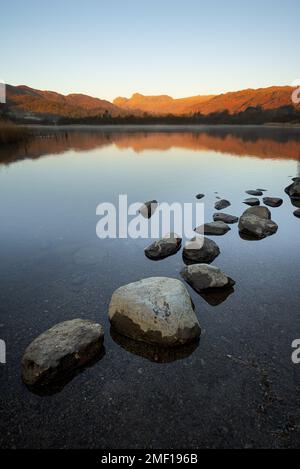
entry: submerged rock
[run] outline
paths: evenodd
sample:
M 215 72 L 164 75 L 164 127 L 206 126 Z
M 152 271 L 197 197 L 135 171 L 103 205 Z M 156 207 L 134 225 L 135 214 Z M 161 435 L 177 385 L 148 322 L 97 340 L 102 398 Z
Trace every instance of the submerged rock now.
M 204 194 L 199 194 L 195 196 L 197 197 L 196 198 L 199 200 L 203 199 L 205 196 Z
M 154 260 L 161 260 L 175 254 L 181 249 L 182 239 L 174 233 L 172 233 L 167 235 L 161 239 L 153 243 L 145 249 L 145 254 L 149 259 Z
M 214 236 L 220 236 L 225 235 L 228 231 L 232 230 L 231 229 L 227 224 L 222 221 L 213 221 L 215 222 L 207 223 L 205 224 L 195 229 L 195 230 L 198 234 L 202 234 Z
M 215 213 L 213 216 L 214 221 L 222 221 L 227 224 L 234 224 L 238 222 L 239 218 L 235 216 L 230 215 L 225 213 Z
M 156 200 L 152 200 L 154 201 L 145 202 L 141 207 L 139 211 L 140 214 L 145 218 L 146 218 L 150 219 L 155 212 L 158 206 L 158 202 Z
M 255 198 L 249 198 L 244 201 L 244 204 L 251 206 L 259 206 L 260 204 L 260 203 L 259 199 Z
M 112 297 L 109 309 L 109 316 L 111 324 L 114 330 L 120 334 L 138 341 L 165 346 L 176 346 L 188 343 L 199 338 L 201 331 L 200 326 L 194 311 L 191 299 L 188 292 L 183 283 L 178 280 L 164 277 L 155 277 L 141 280 L 122 287 L 115 291 Z
M 254 239 L 263 239 L 276 233 L 278 229 L 278 225 L 273 221 L 271 219 L 271 214 L 269 210 L 265 207 L 253 207 L 246 210 L 240 218 L 239 223 L 239 228 L 240 234 L 248 237 Z
M 193 264 L 203 264 L 201 263 L 209 264 L 213 262 L 220 254 L 220 250 L 218 246 L 214 241 L 209 239 L 205 237 L 195 237 L 187 243 L 183 250 L 183 258 L 184 262 L 188 265 Z
M 221 210 L 226 208 L 232 205 L 231 204 L 228 200 L 227 200 L 223 199 L 215 203 L 215 209 L 217 210 Z
M 219 289 L 232 287 L 236 283 L 219 269 L 219 268 L 205 264 L 196 264 L 185 267 L 181 272 L 181 275 L 184 279 L 195 291 L 200 292 L 213 289 Z
M 248 194 L 254 196 L 261 196 L 263 195 L 263 191 L 262 191 L 258 189 L 256 190 L 249 190 L 245 192 Z
M 66 374 L 87 364 L 96 358 L 103 348 L 104 334 L 102 326 L 88 320 L 76 319 L 69 321 L 63 322 L 56 325 L 36 338 L 29 346 L 24 353 L 22 360 L 22 377 L 25 384 L 29 386 L 45 386 L 50 385 L 54 382 L 64 378 Z
M 270 197 L 266 197 L 262 199 L 265 205 L 276 208 L 276 207 L 280 207 L 283 203 L 283 199 L 279 198 Z

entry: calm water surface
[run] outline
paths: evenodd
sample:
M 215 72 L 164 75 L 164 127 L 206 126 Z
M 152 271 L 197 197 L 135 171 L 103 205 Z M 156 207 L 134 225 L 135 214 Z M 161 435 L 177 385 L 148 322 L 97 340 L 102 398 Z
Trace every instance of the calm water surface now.
M 80 129 L 68 128 L 56 130 L 38 129 L 36 138 L 21 147 L 0 148 L 0 337 L 7 343 L 7 365 L 0 368 L 0 447 L 69 448 L 99 447 L 112 448 L 295 447 L 300 445 L 300 367 L 291 362 L 291 342 L 300 337 L 300 261 L 299 244 L 300 220 L 293 216 L 294 208 L 284 191 L 291 178 L 300 174 L 300 129 L 253 128 L 227 128 Z M 146 240 L 99 240 L 96 236 L 96 207 L 101 201 L 117 203 L 119 194 L 128 194 L 128 203 L 155 199 L 168 202 L 196 202 L 195 194 L 205 193 L 205 220 L 211 222 L 217 196 L 229 199 L 233 205 L 224 211 L 239 216 L 245 209 L 246 189 L 267 188 L 267 195 L 285 199 L 282 207 L 270 210 L 280 229 L 275 236 L 256 242 L 241 240 L 235 224 L 226 236 L 214 239 L 220 246 L 221 254 L 214 263 L 236 280 L 235 292 L 226 298 L 204 298 L 190 290 L 202 328 L 200 345 L 167 356 L 124 342 L 111 334 L 107 317 L 108 305 L 113 291 L 121 285 L 149 276 L 166 276 L 178 278 L 183 264 L 181 253 L 160 262 L 150 262 L 142 250 L 150 243 Z M 36 336 L 56 323 L 78 317 L 91 319 L 104 324 L 106 353 L 103 359 L 77 376 L 52 396 L 39 396 L 30 392 L 20 381 L 20 360 L 25 348 Z

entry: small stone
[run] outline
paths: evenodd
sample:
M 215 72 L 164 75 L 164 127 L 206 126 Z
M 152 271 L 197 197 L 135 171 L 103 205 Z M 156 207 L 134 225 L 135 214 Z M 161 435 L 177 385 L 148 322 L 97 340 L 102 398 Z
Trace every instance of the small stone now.
M 145 218 L 150 219 L 155 212 L 158 206 L 158 202 L 155 200 L 151 200 L 153 201 L 146 202 L 142 205 L 139 211 L 140 214 Z
M 298 218 L 300 218 L 300 209 L 296 209 L 298 210 L 294 211 L 294 216 Z
M 234 224 L 238 222 L 239 218 L 235 216 L 230 215 L 225 213 L 215 213 L 213 216 L 214 221 L 222 221 L 227 224 Z
M 196 264 L 185 267 L 181 272 L 181 275 L 192 288 L 199 293 L 207 290 L 214 289 L 221 289 L 231 287 L 236 283 L 219 269 L 219 268 L 205 264 Z
M 205 237 L 195 237 L 187 243 L 183 250 L 183 258 L 184 262 L 188 265 L 193 264 L 203 264 L 201 263 L 209 264 L 213 262 L 220 254 L 220 250 L 218 246 L 214 241 L 209 239 Z
M 271 217 L 270 211 L 265 207 L 253 207 L 246 210 L 240 218 L 239 223 L 239 230 L 241 235 L 249 237 L 251 239 L 263 239 L 276 233 L 278 229 L 278 225 L 270 219 Z
M 244 201 L 244 204 L 251 206 L 259 206 L 260 204 L 260 203 L 259 199 L 255 198 L 249 198 Z
M 215 203 L 215 209 L 217 210 L 221 210 L 226 208 L 230 206 L 232 204 L 227 200 L 223 199 Z
M 279 198 L 270 197 L 266 197 L 262 199 L 265 205 L 276 208 L 276 207 L 280 207 L 283 203 L 283 199 Z
M 199 200 L 203 199 L 205 196 L 204 194 L 199 194 L 195 196 L 197 197 L 196 198 Z
M 286 188 L 285 191 L 292 199 L 300 199 L 300 179 L 296 178 L 295 182 Z
M 264 193 L 260 190 L 249 190 L 245 192 L 248 194 L 254 196 L 262 196 L 263 194 Z
M 222 221 L 215 221 L 213 222 L 204 224 L 194 230 L 199 234 L 203 235 L 220 236 L 225 235 L 227 232 L 231 230 L 231 229 L 227 224 Z
M 149 246 L 145 250 L 145 254 L 149 259 L 154 260 L 161 260 L 173 255 L 177 253 L 181 249 L 182 240 L 179 236 L 173 233 L 167 235 L 160 240 L 156 241 Z

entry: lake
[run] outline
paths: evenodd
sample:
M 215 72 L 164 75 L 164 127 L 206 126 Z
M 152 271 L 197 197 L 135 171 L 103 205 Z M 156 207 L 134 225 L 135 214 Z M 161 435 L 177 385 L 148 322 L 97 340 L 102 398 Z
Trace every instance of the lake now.
M 297 447 L 300 442 L 300 366 L 292 363 L 292 342 L 300 337 L 300 254 L 299 247 L 300 220 L 293 215 L 295 208 L 284 191 L 293 177 L 300 176 L 300 129 L 273 127 L 200 127 L 50 128 L 36 127 L 34 138 L 22 145 L 0 148 L 0 338 L 6 341 L 7 365 L 0 365 L 1 400 L 0 419 L 0 446 L 4 448 L 167 448 Z M 118 204 L 119 194 L 128 194 L 128 203 L 149 201 L 196 203 L 196 194 L 204 193 L 205 222 L 211 221 L 217 197 L 228 199 L 232 205 L 224 211 L 239 217 L 247 207 L 243 203 L 248 189 L 266 188 L 266 196 L 282 197 L 285 201 L 281 207 L 271 209 L 273 219 L 280 227 L 275 235 L 260 241 L 249 241 L 241 238 L 236 224 L 226 236 L 215 238 L 222 254 L 213 262 L 237 282 L 230 296 L 216 298 L 201 296 L 188 287 L 202 328 L 201 343 L 179 350 L 163 353 L 126 341 L 110 332 L 108 307 L 113 291 L 122 285 L 152 276 L 165 276 L 179 279 L 183 263 L 181 253 L 156 263 L 147 259 L 143 253 L 150 240 L 140 239 L 100 240 L 96 235 L 96 207 L 103 202 Z M 80 317 L 103 323 L 105 331 L 105 356 L 48 396 L 34 394 L 23 385 L 20 376 L 20 361 L 26 347 L 39 334 L 59 322 Z

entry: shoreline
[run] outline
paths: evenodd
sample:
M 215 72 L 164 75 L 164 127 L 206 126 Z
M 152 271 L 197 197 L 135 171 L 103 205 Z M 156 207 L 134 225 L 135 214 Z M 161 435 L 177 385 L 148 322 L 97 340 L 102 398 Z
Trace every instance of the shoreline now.
M 254 124 L 52 124 L 15 124 L 18 126 L 33 129 L 37 128 L 38 129 L 48 128 L 53 129 L 103 129 L 138 129 L 142 130 L 146 129 L 165 129 L 169 130 L 184 129 L 205 129 L 207 128 L 211 129 L 243 128 L 247 129 L 252 128 L 269 128 L 300 129 L 300 124 L 278 123 Z

